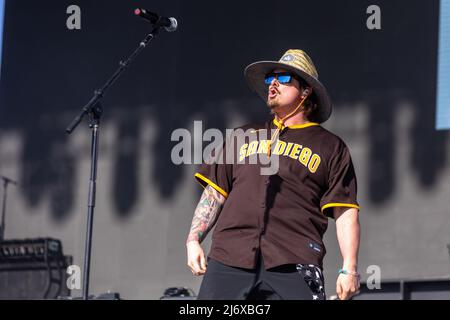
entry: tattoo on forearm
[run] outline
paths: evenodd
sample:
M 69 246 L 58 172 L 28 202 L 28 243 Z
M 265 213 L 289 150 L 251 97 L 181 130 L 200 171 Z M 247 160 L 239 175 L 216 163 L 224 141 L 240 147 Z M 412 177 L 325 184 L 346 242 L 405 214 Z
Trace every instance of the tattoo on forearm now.
M 201 242 L 212 228 L 215 223 L 219 213 L 225 200 L 223 196 L 213 188 L 211 186 L 207 186 L 204 191 L 196 208 L 192 222 L 190 231 L 187 240 L 187 242 L 194 240 Z

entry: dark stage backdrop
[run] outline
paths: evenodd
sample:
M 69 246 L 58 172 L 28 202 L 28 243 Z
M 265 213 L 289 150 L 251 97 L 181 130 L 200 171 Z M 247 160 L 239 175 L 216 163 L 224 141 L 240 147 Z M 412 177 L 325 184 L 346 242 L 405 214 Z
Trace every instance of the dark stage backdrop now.
M 360 268 L 365 280 L 368 266 L 379 265 L 383 279 L 449 276 L 450 222 L 449 218 L 450 176 L 448 131 L 434 131 L 439 1 L 376 1 L 381 10 L 381 30 L 368 30 L 366 8 L 374 1 L 225 1 L 18 1 L 6 0 L 0 94 L 0 174 L 19 180 L 20 186 L 9 189 L 6 238 L 49 236 L 62 239 L 65 253 L 73 255 L 75 264 L 82 266 L 84 244 L 89 163 L 90 132 L 85 121 L 70 137 L 63 131 L 81 108 L 117 67 L 118 61 L 130 54 L 152 27 L 132 14 L 137 6 L 177 18 L 180 28 L 174 33 L 162 32 L 143 52 L 110 90 L 104 100 L 105 111 L 102 124 L 92 264 L 92 294 L 115 290 L 127 299 L 158 299 L 169 286 L 188 286 L 197 291 L 201 278 L 194 278 L 187 269 L 184 243 L 201 189 L 192 178 L 196 165 L 175 165 L 171 163 L 172 133 L 177 127 L 192 130 L 194 120 L 203 120 L 203 127 L 224 129 L 267 119 L 269 115 L 264 103 L 247 88 L 243 76 L 245 66 L 257 60 L 278 60 L 287 48 L 302 48 L 310 54 L 318 68 L 320 79 L 328 88 L 334 103 L 333 116 L 323 125 L 345 139 L 351 151 L 358 177 L 362 239 L 360 253 Z M 326 239 L 328 253 L 325 262 L 327 294 L 334 294 L 336 274 L 341 261 L 334 223 L 331 219 Z M 81 8 L 81 30 L 69 30 L 66 25 L 68 6 L 74 4 Z

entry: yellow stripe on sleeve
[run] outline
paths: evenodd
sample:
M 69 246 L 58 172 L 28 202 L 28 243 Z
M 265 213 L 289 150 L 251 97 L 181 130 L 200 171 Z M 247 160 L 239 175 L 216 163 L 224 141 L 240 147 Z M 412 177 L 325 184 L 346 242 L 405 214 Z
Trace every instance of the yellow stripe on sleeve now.
M 226 198 L 228 197 L 228 193 L 225 191 L 220 187 L 209 179 L 199 173 L 195 173 L 195 175 L 194 175 L 197 179 L 201 180 L 212 187 Z
M 361 208 L 358 205 L 346 203 L 330 203 L 323 206 L 322 206 L 321 210 L 322 214 L 324 210 L 331 207 L 344 207 L 355 208 L 359 210 Z

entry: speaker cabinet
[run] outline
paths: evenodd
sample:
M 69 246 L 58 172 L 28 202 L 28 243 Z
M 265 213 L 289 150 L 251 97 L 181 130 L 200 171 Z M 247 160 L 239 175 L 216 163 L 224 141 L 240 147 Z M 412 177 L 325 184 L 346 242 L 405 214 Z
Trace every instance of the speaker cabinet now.
M 46 262 L 40 261 L 5 262 L 0 260 L 0 300 L 19 300 L 42 299 L 55 299 L 59 296 L 70 296 L 70 291 L 67 287 L 66 283 L 68 275 L 66 272 L 67 267 L 72 263 L 72 256 L 64 256 L 64 259 L 50 260 Z

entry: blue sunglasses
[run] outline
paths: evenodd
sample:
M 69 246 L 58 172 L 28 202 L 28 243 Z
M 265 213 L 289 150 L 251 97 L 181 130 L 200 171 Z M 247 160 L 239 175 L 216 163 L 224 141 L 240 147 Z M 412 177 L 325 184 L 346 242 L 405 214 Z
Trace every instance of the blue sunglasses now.
M 285 72 L 281 73 L 270 73 L 265 76 L 265 84 L 270 85 L 275 78 L 277 79 L 279 83 L 283 84 L 290 83 L 293 77 L 294 78 L 295 78 L 292 74 Z

